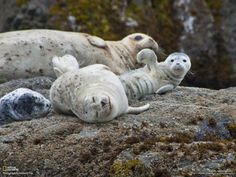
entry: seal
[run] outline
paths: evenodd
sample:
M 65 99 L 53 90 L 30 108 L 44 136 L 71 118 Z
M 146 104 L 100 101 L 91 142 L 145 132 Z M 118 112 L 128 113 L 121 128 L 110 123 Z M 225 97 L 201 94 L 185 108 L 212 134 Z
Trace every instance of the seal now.
M 79 69 L 79 65 L 76 59 L 76 58 L 71 55 L 68 54 L 61 57 L 59 57 L 57 56 L 53 57 L 52 61 L 53 65 L 53 69 L 56 75 L 56 77 L 58 77 L 63 74 L 69 71 L 77 70 Z
M 130 113 L 137 114 L 149 109 L 149 104 L 139 107 L 130 107 L 128 104 L 128 100 L 123 87 L 118 77 L 111 71 L 109 67 L 101 64 L 95 64 L 76 70 L 68 71 L 60 76 L 53 84 L 50 90 L 50 99 L 54 108 L 56 112 L 76 115 L 80 119 L 86 122 L 91 123 L 107 122 L 121 115 L 126 113 Z
M 126 73 L 119 76 L 126 93 L 129 99 L 139 99 L 145 95 L 154 93 L 161 94 L 172 90 L 179 85 L 184 78 L 188 71 L 190 70 L 191 66 L 190 58 L 185 54 L 176 52 L 169 55 L 164 62 L 157 63 L 157 57 L 153 51 L 149 49 L 142 49 L 137 55 L 137 60 L 138 62 L 146 64 L 143 68 L 140 68 Z
M 103 64 L 110 67 L 113 72 L 117 74 L 120 74 L 133 69 L 141 67 L 140 65 L 136 60 L 136 56 L 139 51 L 145 48 L 153 49 L 156 53 L 159 52 L 158 44 L 149 36 L 141 33 L 136 33 L 129 35 L 118 41 L 105 41 L 98 37 L 83 33 L 69 32 L 50 30 L 26 30 L 22 31 L 18 31 L 2 33 L 0 35 L 0 78 L 1 82 L 18 78 L 28 78 L 38 76 L 46 76 L 55 77 L 52 66 L 52 56 L 62 56 L 69 54 L 75 57 L 78 61 L 81 68 L 93 64 Z
M 49 113 L 51 108 L 51 104 L 49 100 L 47 100 L 44 96 L 39 93 L 26 88 L 19 88 L 7 94 L 0 99 L 0 125 L 14 121 L 28 120 L 36 118 L 44 117 L 45 116 Z

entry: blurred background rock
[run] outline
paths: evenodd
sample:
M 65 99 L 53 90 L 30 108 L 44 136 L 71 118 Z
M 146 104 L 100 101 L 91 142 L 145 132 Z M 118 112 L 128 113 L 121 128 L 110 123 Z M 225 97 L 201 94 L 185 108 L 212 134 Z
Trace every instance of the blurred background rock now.
M 236 0 L 131 0 L 0 0 L 0 32 L 16 30 L 42 28 L 64 30 L 70 31 L 83 32 L 99 36 L 108 40 L 118 40 L 131 33 L 138 32 L 146 33 L 154 38 L 159 44 L 166 55 L 176 51 L 181 51 L 186 53 L 191 57 L 192 63 L 191 73 L 186 77 L 182 85 L 205 87 L 217 89 L 236 85 Z M 165 59 L 165 57 L 157 59 L 160 61 Z

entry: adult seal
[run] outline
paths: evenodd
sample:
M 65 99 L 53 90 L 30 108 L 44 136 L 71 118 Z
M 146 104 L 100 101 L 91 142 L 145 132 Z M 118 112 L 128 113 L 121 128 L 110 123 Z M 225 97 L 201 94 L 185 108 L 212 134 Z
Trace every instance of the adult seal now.
M 153 49 L 157 54 L 158 50 L 158 45 L 150 36 L 140 33 L 136 33 L 129 35 L 118 41 L 105 41 L 98 37 L 83 33 L 67 32 L 52 30 L 26 30 L 24 31 L 18 31 L 2 33 L 0 35 L 0 80 L 5 81 L 18 78 L 25 78 L 39 76 L 48 76 L 55 77 L 52 66 L 52 62 L 51 60 L 53 56 L 63 56 L 67 54 L 73 55 L 77 59 L 80 66 L 81 67 L 87 66 L 93 64 L 103 64 L 110 67 L 113 72 L 117 74 L 120 74 L 133 69 L 140 67 L 140 65 L 136 60 L 136 56 L 139 51 L 145 48 Z
M 27 120 L 43 117 L 47 115 L 50 111 L 51 107 L 51 105 L 50 101 L 45 98 L 44 96 L 39 93 L 29 89 L 25 88 L 19 88 L 7 94 L 0 99 L 0 125 L 14 121 L 18 121 Z
M 119 76 L 124 88 L 127 95 L 129 99 L 139 99 L 144 95 L 156 93 L 161 94 L 172 90 L 180 84 L 191 67 L 191 63 L 190 59 L 186 54 L 177 52 L 173 53 L 168 56 L 164 62 L 157 62 L 157 57 L 153 51 L 149 49 L 142 49 L 137 55 L 137 60 L 138 62 L 146 64 L 143 68 L 137 69 L 126 73 Z
M 139 107 L 130 107 L 128 104 L 128 100 L 123 87 L 118 77 L 114 73 L 110 71 L 109 67 L 101 64 L 94 64 L 80 69 L 69 71 L 61 75 L 53 84 L 50 90 L 50 99 L 54 108 L 56 112 L 76 115 L 77 117 L 86 122 L 91 123 L 107 122 L 115 118 L 120 115 L 127 113 L 133 113 L 135 114 L 143 112 L 149 108 L 149 104 Z M 61 65 L 57 65 L 56 69 L 57 68 Z

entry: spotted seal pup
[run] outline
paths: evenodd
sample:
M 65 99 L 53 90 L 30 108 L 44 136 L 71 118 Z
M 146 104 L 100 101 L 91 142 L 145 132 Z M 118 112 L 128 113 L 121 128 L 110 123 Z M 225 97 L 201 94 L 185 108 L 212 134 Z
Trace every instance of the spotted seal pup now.
M 189 70 L 191 66 L 190 58 L 186 54 L 182 53 L 178 53 L 178 52 L 170 54 L 164 62 L 157 63 L 157 57 L 153 51 L 149 49 L 142 49 L 137 55 L 137 60 L 138 62 L 146 64 L 145 67 L 131 71 L 127 73 L 120 75 L 119 77 L 124 87 L 126 93 L 129 99 L 138 99 L 145 95 L 150 94 L 156 93 L 161 94 L 174 89 L 174 88 L 180 84 L 186 74 Z
M 101 64 L 95 64 L 80 69 L 68 71 L 66 73 L 58 72 L 62 74 L 53 84 L 50 90 L 50 99 L 55 110 L 55 111 L 60 113 L 75 114 L 77 117 L 86 122 L 91 123 L 107 122 L 123 114 L 128 113 L 140 113 L 148 109 L 149 109 L 149 104 L 143 106 L 137 107 L 130 107 L 128 104 L 128 100 L 123 87 L 117 75 L 112 72 L 109 67 Z M 60 69 L 60 65 L 55 66 L 60 71 L 64 71 Z
M 52 62 L 51 60 L 53 56 L 62 56 L 66 54 L 73 55 L 78 61 L 81 68 L 92 64 L 103 64 L 110 67 L 113 72 L 117 74 L 123 73 L 132 69 L 139 68 L 140 64 L 136 60 L 136 56 L 139 51 L 145 48 L 152 48 L 156 53 L 159 52 L 158 44 L 149 36 L 141 33 L 130 34 L 119 41 L 106 41 L 98 37 L 83 33 L 69 32 L 50 30 L 25 30 L 23 31 L 19 31 L 0 33 L 0 78 L 1 82 L 12 79 L 33 77 L 38 76 L 46 76 L 55 77 L 52 66 Z
M 0 99 L 0 125 L 14 121 L 28 120 L 36 118 L 44 117 L 45 116 L 49 113 L 51 108 L 51 104 L 49 100 L 47 100 L 44 96 L 39 93 L 26 88 L 19 88 L 7 94 Z

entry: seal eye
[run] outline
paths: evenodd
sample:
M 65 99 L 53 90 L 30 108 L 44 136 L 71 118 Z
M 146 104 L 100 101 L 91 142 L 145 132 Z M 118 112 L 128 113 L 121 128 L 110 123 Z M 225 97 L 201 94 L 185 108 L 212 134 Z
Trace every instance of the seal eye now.
M 174 62 L 174 59 L 172 59 L 171 62 Z
M 143 37 L 139 35 L 137 35 L 137 37 L 136 35 L 134 39 L 137 41 L 139 41 L 143 39 Z
M 183 61 L 184 62 L 186 62 L 185 58 Z

